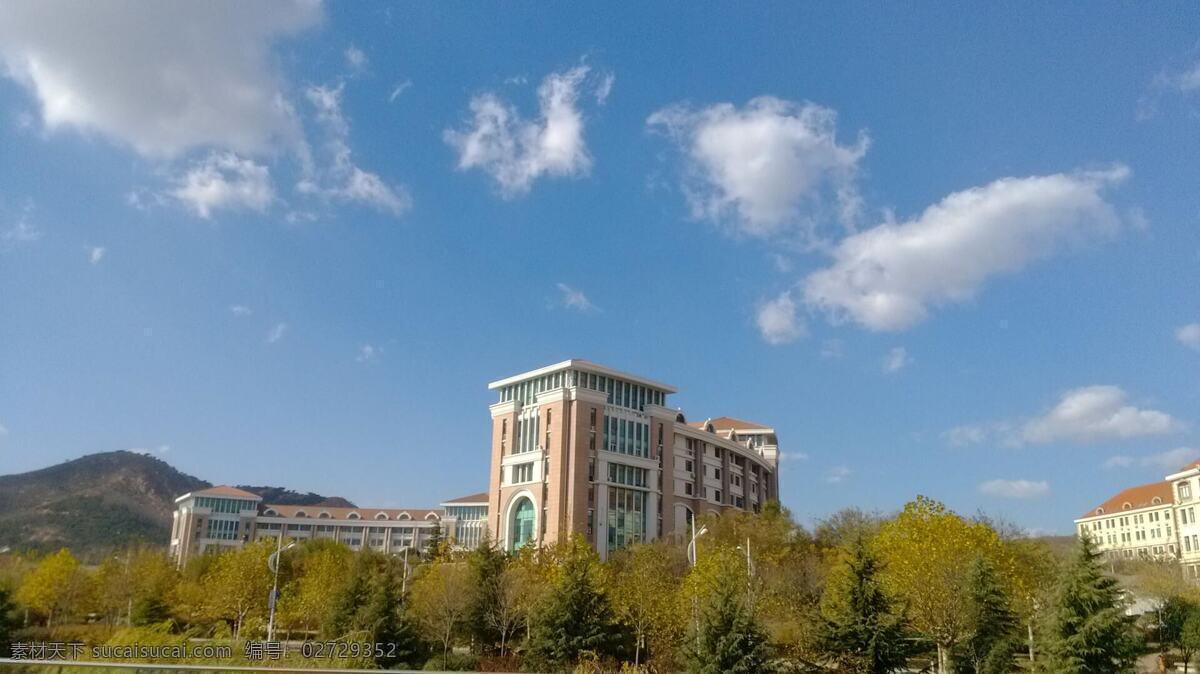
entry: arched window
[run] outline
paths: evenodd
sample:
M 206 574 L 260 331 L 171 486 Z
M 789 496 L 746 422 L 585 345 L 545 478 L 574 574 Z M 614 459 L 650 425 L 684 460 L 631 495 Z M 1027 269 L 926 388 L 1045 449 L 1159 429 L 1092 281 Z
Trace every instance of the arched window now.
M 321 519 L 330 519 L 331 515 L 326 511 L 323 511 L 319 513 L 318 518 Z
M 384 512 L 380 512 L 375 515 L 375 519 L 378 520 L 386 520 L 388 519 L 388 515 Z
M 521 548 L 533 539 L 535 524 L 535 506 L 528 497 L 521 497 L 512 511 L 512 517 L 509 529 L 510 533 L 511 549 L 515 550 Z
M 351 512 L 348 516 L 347 519 L 353 520 L 357 520 L 361 518 L 360 517 L 359 513 L 355 512 Z
M 304 518 L 308 517 L 306 512 L 302 510 L 298 510 L 294 515 L 295 518 Z
M 439 520 L 440 518 L 436 512 L 429 512 L 425 517 L 426 520 Z
M 267 516 L 276 516 L 278 515 L 277 511 L 271 508 L 269 508 L 264 511 L 264 515 Z
M 402 520 L 409 520 L 411 519 L 411 515 L 407 512 L 403 512 L 398 515 L 397 519 Z

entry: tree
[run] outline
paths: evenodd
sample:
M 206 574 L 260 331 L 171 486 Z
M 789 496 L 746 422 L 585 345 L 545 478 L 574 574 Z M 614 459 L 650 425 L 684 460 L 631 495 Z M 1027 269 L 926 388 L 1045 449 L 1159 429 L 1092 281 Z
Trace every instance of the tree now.
M 1005 674 L 1013 670 L 1013 655 L 1019 645 L 1017 630 L 1018 622 L 1008 597 L 993 566 L 986 558 L 980 557 L 973 562 L 968 572 L 966 606 L 971 633 L 959 644 L 954 653 L 955 661 L 971 674 Z
M 10 598 L 10 593 L 8 589 L 0 584 L 0 657 L 7 657 L 10 655 L 9 650 L 12 640 L 12 632 L 15 625 L 15 620 L 14 616 L 15 608 Z
M 470 605 L 471 585 L 471 573 L 466 563 L 445 559 L 437 559 L 422 566 L 412 585 L 410 596 L 411 607 L 417 621 L 429 639 L 441 643 L 443 648 L 443 660 L 449 653 L 455 637 L 466 616 Z
M 448 550 L 448 545 L 440 522 L 437 522 L 426 542 L 423 552 L 423 556 L 427 561 L 444 555 Z
M 328 540 L 317 540 L 307 541 L 288 559 L 290 563 L 285 565 L 293 578 L 283 589 L 277 610 L 277 621 L 289 630 L 298 629 L 309 633 L 317 631 L 328 621 L 345 587 L 346 580 L 353 568 L 351 561 L 351 551 L 344 545 Z
M 834 666 L 835 671 L 845 674 L 886 674 L 904 669 L 909 649 L 903 615 L 893 607 L 893 603 L 878 581 L 879 563 L 863 538 L 859 537 L 849 548 L 843 550 L 827 584 L 820 605 L 820 624 L 817 641 L 817 651 Z
M 482 651 L 489 652 L 499 644 L 499 651 L 503 656 L 512 628 L 513 613 L 511 603 L 503 601 L 505 593 L 504 574 L 506 567 L 506 558 L 503 552 L 493 547 L 489 539 L 485 537 L 484 541 L 466 557 L 470 572 L 472 590 L 467 611 L 469 630 L 473 639 Z
M 937 672 L 951 672 L 950 651 L 970 630 L 968 615 L 962 609 L 962 599 L 967 593 L 967 571 L 973 559 L 981 555 L 1006 572 L 1013 566 L 998 535 L 984 523 L 968 521 L 934 500 L 920 496 L 913 502 L 908 503 L 897 517 L 883 524 L 876 539 L 877 550 L 885 564 L 882 578 L 885 588 L 906 601 L 912 626 L 931 640 L 937 646 Z
M 667 656 L 673 644 L 678 642 L 683 632 L 674 600 L 679 587 L 680 565 L 681 560 L 671 554 L 671 550 L 661 544 L 644 544 L 622 551 L 611 560 L 612 570 L 611 596 L 616 615 L 632 632 L 635 640 L 634 663 L 636 667 L 642 663 L 644 649 L 649 645 L 653 656 Z
M 377 666 L 388 668 L 401 664 L 414 665 L 424 659 L 427 650 L 408 611 L 407 599 L 403 592 L 404 569 L 402 560 L 370 550 L 365 550 L 354 554 L 347 578 L 338 584 L 330 606 L 325 609 L 322 631 L 327 638 L 357 641 L 366 644 L 384 643 L 396 645 L 374 659 Z M 315 556 L 321 565 L 329 559 L 319 553 Z
M 542 608 L 533 619 L 529 649 L 532 657 L 549 665 L 560 667 L 576 662 L 585 651 L 600 656 L 616 655 L 622 641 L 609 601 L 603 590 L 598 559 L 594 551 L 579 536 L 560 544 L 553 552 L 558 559 L 558 576 Z
M 725 582 L 720 584 L 710 598 L 701 614 L 693 645 L 687 649 L 688 661 L 688 671 L 694 674 L 749 674 L 769 671 L 769 651 L 766 636 L 754 618 L 744 593 L 739 592 L 737 583 Z
M 88 601 L 90 579 L 77 559 L 64 547 L 57 552 L 46 557 L 26 576 L 17 593 L 17 600 L 46 617 L 46 626 L 53 626 L 55 618 L 67 618 L 79 612 Z
M 273 576 L 267 565 L 268 558 L 276 549 L 276 541 L 262 540 L 218 555 L 202 582 L 207 598 L 205 605 L 210 615 L 228 622 L 232 625 L 232 635 L 235 640 L 241 639 L 243 628 L 250 617 L 259 618 L 265 617 L 268 607 L 268 596 L 272 587 Z
M 1188 674 L 1189 662 L 1200 649 L 1200 607 L 1192 606 L 1180 629 L 1180 635 L 1177 643 L 1184 666 L 1184 674 Z
M 1060 674 L 1115 674 L 1128 671 L 1133 667 L 1140 650 L 1140 642 L 1133 617 L 1126 615 L 1123 595 L 1116 579 L 1103 572 L 1099 556 L 1090 538 L 1086 536 L 1080 540 L 1077 554 L 1065 570 L 1056 599 L 1049 635 L 1048 658 L 1039 663 L 1045 671 Z

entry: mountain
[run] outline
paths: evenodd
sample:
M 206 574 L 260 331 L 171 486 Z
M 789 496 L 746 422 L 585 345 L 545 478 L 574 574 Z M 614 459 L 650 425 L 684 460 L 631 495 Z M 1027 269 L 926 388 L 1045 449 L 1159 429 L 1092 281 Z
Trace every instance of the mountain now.
M 97 560 L 115 548 L 141 542 L 164 546 L 169 538 L 175 497 L 188 492 L 212 486 L 209 482 L 181 472 L 161 459 L 129 451 L 115 451 L 89 455 L 46 468 L 20 474 L 0 476 L 0 547 L 9 546 L 15 549 L 51 550 L 67 546 L 84 559 Z M 266 502 L 303 505 L 354 505 L 339 497 L 327 497 L 311 493 L 303 494 L 278 487 L 241 487 L 264 497 Z

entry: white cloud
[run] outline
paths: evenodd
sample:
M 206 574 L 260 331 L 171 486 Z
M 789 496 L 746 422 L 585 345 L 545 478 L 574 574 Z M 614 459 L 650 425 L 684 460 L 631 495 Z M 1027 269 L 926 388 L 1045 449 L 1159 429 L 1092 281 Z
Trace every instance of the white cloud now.
M 1175 332 L 1176 339 L 1182 344 L 1193 349 L 1200 350 L 1200 322 L 1196 322 L 1181 326 Z
M 344 55 L 347 64 L 352 71 L 357 72 L 361 72 L 366 69 L 369 62 L 367 55 L 356 46 L 352 45 L 345 50 Z
M 413 82 L 409 79 L 397 83 L 393 88 L 388 98 L 388 102 L 392 103 L 408 89 L 412 86 Z
M 756 314 L 756 324 L 763 339 L 768 343 L 774 345 L 779 345 L 792 342 L 806 335 L 806 327 L 802 319 L 798 318 L 796 314 L 796 305 L 789 292 L 784 292 L 774 299 L 762 303 L 758 306 Z
M 103 134 L 148 156 L 173 157 L 193 148 L 214 146 L 246 154 L 263 153 L 298 142 L 301 131 L 283 93 L 285 87 L 270 52 L 272 44 L 317 25 L 322 20 L 322 5 L 312 0 L 269 3 L 249 3 L 225 0 L 197 3 L 163 1 L 147 4 L 129 0 L 101 3 L 42 0 L 38 2 L 0 3 L 0 52 L 5 74 L 26 88 L 38 99 L 42 124 L 51 131 L 68 128 Z
M 819 353 L 822 358 L 829 359 L 841 358 L 844 354 L 844 345 L 841 339 L 835 338 L 823 340 Z
M 458 153 L 458 170 L 480 169 L 492 177 L 504 199 L 527 194 L 535 181 L 542 177 L 575 177 L 588 175 L 592 163 L 584 137 L 584 117 L 577 104 L 581 87 L 591 70 L 586 66 L 578 66 L 569 70 L 548 75 L 538 88 L 539 114 L 535 119 L 524 119 L 516 108 L 491 92 L 474 96 L 470 103 L 472 118 L 464 130 L 445 129 L 443 139 Z
M 852 474 L 852 470 L 846 466 L 842 465 L 831 467 L 825 474 L 824 481 L 831 484 L 840 484 Z
M 809 460 L 810 456 L 804 452 L 791 451 L 787 452 L 779 451 L 777 457 L 780 462 L 803 461 Z
M 615 73 L 607 73 L 601 79 L 595 89 L 594 94 L 597 104 L 602 106 L 605 105 L 615 83 Z
M 177 186 L 168 193 L 201 218 L 210 218 L 213 211 L 222 209 L 233 210 L 246 209 L 264 212 L 276 198 L 268 168 L 249 159 L 242 158 L 231 152 L 212 152 L 204 159 L 197 162 L 177 181 Z
M 239 304 L 229 306 L 230 312 L 236 316 L 247 316 L 252 314 L 253 310 L 248 306 Z
M 902 331 L 925 319 L 934 306 L 967 302 L 993 276 L 1012 273 L 1071 244 L 1109 238 L 1120 228 L 1122 218 L 1101 193 L 1124 180 L 1130 171 L 1119 165 L 1107 171 L 1001 179 L 984 186 L 951 194 L 916 217 L 903 222 L 888 222 L 843 239 L 833 251 L 833 265 L 810 274 L 803 282 L 805 302 L 828 312 L 836 320 L 849 319 L 875 331 Z
M 360 363 L 374 360 L 382 354 L 383 350 L 382 348 L 369 344 L 364 344 L 359 347 L 355 359 L 355 361 Z
M 22 217 L 8 229 L 0 232 L 0 251 L 14 248 L 19 245 L 35 242 L 42 237 L 42 231 L 25 217 Z
M 1080 443 L 1126 439 L 1165 434 L 1177 429 L 1179 423 L 1166 413 L 1151 409 L 1141 409 L 1127 403 L 1127 393 L 1117 386 L 1099 385 L 1074 389 L 1066 392 L 1049 412 L 1026 423 L 1020 431 L 1022 440 L 1036 445 L 1062 441 Z
M 882 368 L 885 373 L 890 374 L 898 372 L 912 362 L 911 358 L 904 347 L 893 347 L 884 358 Z
M 152 456 L 156 454 L 161 455 L 165 455 L 171 451 L 171 446 L 164 444 L 152 447 L 134 447 L 128 448 L 128 451 L 145 455 Z
M 730 226 L 735 232 L 756 237 L 786 237 L 812 246 L 826 238 L 818 233 L 818 224 L 832 214 L 847 227 L 855 221 L 861 202 L 855 185 L 859 162 L 870 144 L 864 132 L 853 145 L 839 145 L 836 136 L 836 111 L 811 103 L 797 103 L 767 96 L 753 99 L 742 109 L 727 102 L 696 110 L 679 104 L 656 111 L 647 120 L 648 127 L 663 131 L 677 143 L 685 159 L 683 188 L 693 216 Z
M 556 286 L 561 295 L 561 303 L 563 307 L 576 310 L 582 312 L 594 311 L 599 309 L 587 298 L 583 291 L 574 288 L 564 283 L 558 282 Z
M 342 112 L 341 101 L 344 85 L 339 83 L 336 87 L 324 86 L 310 86 L 305 90 L 306 97 L 316 110 L 318 119 L 323 123 L 328 137 L 324 147 L 331 159 L 331 165 L 319 174 L 307 177 L 301 181 L 297 187 L 300 192 L 316 195 L 326 199 L 360 203 L 395 217 L 402 215 L 411 208 L 411 197 L 402 185 L 389 185 L 377 174 L 365 171 L 354 163 L 348 142 L 349 125 Z
M 1011 499 L 1030 499 L 1045 496 L 1051 491 L 1047 481 L 1034 481 L 1022 479 L 1013 480 L 995 479 L 980 484 L 978 490 L 984 494 L 997 497 Z
M 1132 457 L 1121 455 L 1117 455 L 1109 458 L 1101 465 L 1105 469 L 1111 469 L 1132 467 L 1134 463 L 1134 459 Z
M 97 264 L 102 260 L 106 253 L 106 248 L 101 246 L 89 247 L 88 256 L 89 262 L 93 265 Z
M 4 425 L 0 424 L 0 438 L 1 438 L 8 435 L 9 433 L 8 429 Z
M 988 440 L 992 433 L 992 429 L 982 425 L 961 425 L 942 432 L 941 437 L 952 447 L 961 447 L 972 445 L 980 444 Z
M 288 328 L 288 324 L 284 322 L 279 322 L 274 325 L 268 333 L 265 341 L 269 344 L 273 344 L 279 342 L 285 335 Z
M 1200 458 L 1200 449 L 1188 447 L 1180 447 L 1143 457 L 1139 462 L 1143 466 L 1153 467 L 1168 473 L 1172 473 L 1193 462 Z

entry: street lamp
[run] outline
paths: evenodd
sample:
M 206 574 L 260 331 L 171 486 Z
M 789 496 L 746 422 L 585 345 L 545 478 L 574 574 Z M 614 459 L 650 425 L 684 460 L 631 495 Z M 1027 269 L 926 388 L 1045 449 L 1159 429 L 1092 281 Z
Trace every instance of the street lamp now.
M 688 546 L 687 554 L 692 567 L 695 567 L 697 560 L 697 539 L 707 533 L 707 527 L 703 526 L 698 532 L 695 527 L 695 516 L 693 515 L 691 523 L 692 533 L 691 541 Z
M 273 641 L 274 631 L 275 610 L 278 597 L 278 575 L 279 571 L 278 566 L 279 558 L 282 552 L 295 547 L 297 543 L 293 541 L 286 546 L 282 546 L 282 532 L 278 539 L 277 550 L 268 557 L 267 564 L 268 568 L 274 575 L 273 585 L 269 599 L 269 617 L 267 637 L 268 642 Z

